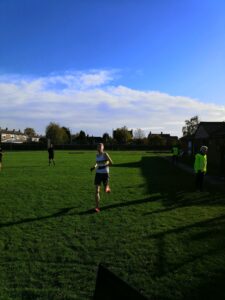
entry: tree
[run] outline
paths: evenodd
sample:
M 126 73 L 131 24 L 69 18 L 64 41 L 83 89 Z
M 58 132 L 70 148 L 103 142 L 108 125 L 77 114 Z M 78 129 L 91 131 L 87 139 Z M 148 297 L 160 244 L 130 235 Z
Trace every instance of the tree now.
M 193 117 L 189 120 L 185 120 L 185 126 L 182 128 L 183 136 L 192 135 L 196 132 L 199 122 L 199 120 L 198 116 L 195 116 Z
M 67 143 L 71 143 L 71 133 L 69 128 L 63 127 L 62 128 L 64 131 L 66 135 L 66 141 Z
M 59 124 L 52 122 L 46 127 L 46 138 L 51 140 L 51 143 L 56 144 L 61 144 L 66 143 L 67 139 L 68 138 L 66 132 L 65 134 L 65 130 L 62 129 Z
M 78 138 L 81 143 L 85 143 L 87 139 L 86 134 L 82 129 L 79 134 L 79 137 Z
M 135 130 L 134 133 L 134 138 L 136 143 L 138 144 L 142 144 L 144 143 L 145 133 L 142 129 L 139 128 Z
M 138 140 L 143 139 L 145 137 L 145 133 L 144 130 L 143 130 L 139 128 L 137 128 L 134 132 L 134 138 Z
M 40 136 L 39 143 L 41 144 L 45 144 L 46 146 L 47 142 L 47 138 L 42 136 L 41 138 Z
M 72 136 L 72 141 L 78 143 L 82 144 L 86 144 L 88 139 L 88 135 L 87 137 L 86 134 L 82 129 L 80 132 L 73 135 Z
M 107 144 L 110 140 L 110 137 L 108 133 L 104 133 L 103 136 L 103 143 Z
M 25 134 L 26 135 L 30 138 L 34 137 L 36 134 L 35 130 L 32 128 L 25 128 L 24 132 Z
M 132 135 L 131 130 L 130 132 L 126 126 L 125 126 L 121 128 L 116 128 L 118 129 L 114 130 L 113 134 L 113 138 L 117 141 L 117 143 L 121 144 L 125 144 L 129 142 L 132 138 Z
M 74 143 L 75 142 L 76 143 L 78 141 L 79 133 L 74 133 L 76 134 L 72 134 L 72 142 Z

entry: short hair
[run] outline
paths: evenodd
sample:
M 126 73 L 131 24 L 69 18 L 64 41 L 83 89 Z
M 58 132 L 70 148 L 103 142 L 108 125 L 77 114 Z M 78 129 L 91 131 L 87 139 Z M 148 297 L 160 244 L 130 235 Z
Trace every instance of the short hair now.
M 206 146 L 201 146 L 200 151 L 207 151 L 208 149 L 208 147 Z

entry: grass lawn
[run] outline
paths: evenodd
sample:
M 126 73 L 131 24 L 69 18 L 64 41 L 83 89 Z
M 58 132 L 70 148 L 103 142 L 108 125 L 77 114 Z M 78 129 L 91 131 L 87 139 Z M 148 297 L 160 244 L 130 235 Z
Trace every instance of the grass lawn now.
M 102 211 L 98 214 L 91 211 L 94 206 L 94 175 L 88 170 L 95 162 L 95 152 L 85 152 L 57 151 L 56 156 L 56 167 L 49 167 L 46 152 L 5 152 L 3 169 L 0 176 L 0 300 L 31 299 L 90 299 L 94 292 L 97 268 L 100 261 L 110 270 L 151 299 L 189 299 L 193 300 L 225 299 L 225 194 L 210 187 L 203 193 L 194 192 L 194 180 L 192 176 L 174 167 L 159 155 L 147 152 L 109 152 L 115 164 L 111 169 L 111 186 L 112 192 L 109 196 L 102 193 L 101 204 Z

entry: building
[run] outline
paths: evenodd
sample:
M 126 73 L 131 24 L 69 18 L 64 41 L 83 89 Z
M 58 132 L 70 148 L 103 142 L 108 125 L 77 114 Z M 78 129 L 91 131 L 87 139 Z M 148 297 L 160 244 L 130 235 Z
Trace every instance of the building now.
M 18 131 L 14 130 L 16 129 L 10 130 L 7 129 L 9 128 L 3 129 L 0 128 L 0 142 L 3 143 L 16 143 L 33 142 L 39 142 L 41 136 L 40 136 L 36 134 L 35 136 L 31 137 L 29 137 L 24 133 L 19 130 Z
M 193 149 L 195 154 L 199 150 L 202 145 L 205 145 L 209 147 L 208 154 L 208 160 L 209 164 L 213 166 L 217 171 L 218 174 L 225 175 L 225 122 L 200 122 L 194 136 L 194 142 L 193 140 L 194 145 Z
M 178 137 L 176 136 L 171 136 L 170 134 L 166 134 L 162 132 L 160 133 L 154 133 L 150 132 L 148 136 L 148 138 L 160 137 L 164 141 L 165 145 L 166 146 L 170 147 L 174 145 L 178 144 Z
M 23 133 L 20 130 L 16 131 L 15 129 L 11 130 L 8 130 L 8 128 L 4 129 L 0 129 L 0 139 L 1 143 L 22 143 L 27 141 L 28 137 Z
M 184 151 L 190 155 L 195 155 L 199 151 L 201 146 L 204 145 L 208 146 L 208 163 L 211 170 L 213 170 L 213 173 L 218 175 L 225 176 L 225 122 L 200 122 L 196 130 L 195 134 L 189 136 L 185 136 L 180 139 L 180 142 Z
M 27 141 L 34 142 L 39 142 L 39 141 L 41 137 L 42 136 L 36 135 L 35 136 L 28 138 Z

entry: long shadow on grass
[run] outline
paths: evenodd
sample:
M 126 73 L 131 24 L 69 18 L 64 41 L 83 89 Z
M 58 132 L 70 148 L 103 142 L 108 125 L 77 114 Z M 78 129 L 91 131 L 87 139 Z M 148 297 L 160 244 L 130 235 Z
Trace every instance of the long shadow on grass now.
M 158 256 L 153 277 L 158 279 L 167 277 L 174 281 L 174 285 L 178 286 L 175 280 L 180 279 L 180 285 L 179 289 L 182 295 L 179 299 L 225 299 L 225 290 L 224 286 L 225 278 L 225 264 L 222 263 L 224 257 L 225 239 L 225 214 L 202 221 L 196 222 L 149 235 L 145 237 L 155 243 L 158 250 Z M 150 194 L 159 193 L 161 196 L 162 208 L 155 211 L 146 212 L 145 216 L 149 217 L 153 214 L 172 210 L 185 208 L 192 205 L 194 211 L 194 206 L 209 206 L 209 210 L 217 205 L 222 206 L 225 204 L 225 196 L 223 192 L 215 192 L 212 187 L 206 186 L 208 192 L 200 193 L 194 192 L 194 180 L 193 176 L 173 166 L 170 162 L 166 161 L 159 157 L 143 157 L 140 163 L 142 173 L 146 180 L 147 189 Z M 210 286 L 216 282 L 217 289 L 210 289 Z M 186 280 L 190 280 L 187 278 L 192 278 L 187 288 Z M 171 254 L 174 246 L 175 254 Z M 183 221 L 188 223 L 188 218 Z M 183 278 L 184 282 L 178 277 Z M 181 252 L 175 253 L 180 250 Z
M 17 225 L 38 221 L 65 216 L 68 215 L 87 215 L 97 213 L 92 209 L 91 209 L 77 213 L 67 214 L 76 207 L 65 207 L 67 208 L 63 208 L 57 212 L 50 215 L 38 217 L 36 218 L 27 218 L 20 220 L 12 222 L 10 222 L 0 223 L 0 228 L 14 226 L 12 225 Z M 103 211 L 121 207 L 125 207 L 142 204 L 144 203 L 157 201 L 160 199 L 159 196 L 152 196 L 143 199 L 128 201 L 113 204 L 101 207 L 101 211 Z
M 36 218 L 27 218 L 20 220 L 12 222 L 10 222 L 0 223 L 0 228 L 13 226 L 16 225 L 38 221 L 45 220 L 47 219 L 60 217 L 69 214 L 67 213 L 76 207 L 67 207 L 62 209 L 57 212 L 50 215 L 38 217 Z
M 188 278 L 192 277 L 192 284 L 187 288 L 185 282 L 180 282 L 180 285 L 184 287 L 182 293 L 185 295 L 180 299 L 225 299 L 225 290 L 224 286 L 225 278 L 225 265 L 223 264 L 225 244 L 225 238 L 224 234 L 225 228 L 225 215 L 220 216 L 188 225 L 149 235 L 148 238 L 155 242 L 158 247 L 158 258 L 154 277 L 165 277 L 168 273 L 170 278 L 174 276 L 175 279 L 177 274 L 181 274 L 183 277 L 186 272 Z M 181 239 L 188 249 L 181 249 L 183 255 L 178 255 L 177 259 L 172 258 L 172 263 L 168 258 L 167 251 L 172 251 L 168 247 L 170 239 L 173 239 L 175 246 L 177 241 Z M 216 282 L 216 288 L 212 288 Z
M 148 197 L 144 199 L 135 200 L 122 202 L 109 205 L 101 207 L 101 211 L 117 208 L 125 207 L 130 206 L 137 205 L 141 204 L 146 203 L 157 201 L 159 200 L 159 197 L 157 196 L 151 196 L 153 197 Z M 95 213 L 96 212 L 92 209 L 91 209 L 78 213 L 78 215 L 86 215 Z
M 22 224 L 27 223 L 44 220 L 52 218 L 63 217 L 61 216 L 72 215 L 87 215 L 97 213 L 92 209 L 76 213 L 68 214 L 69 212 L 75 208 L 76 207 L 66 207 L 57 212 L 50 215 L 38 217 L 36 218 L 27 218 L 20 220 L 12 222 L 10 222 L 0 223 L 0 228 L 13 226 L 14 225 L 18 225 Z M 160 197 L 156 196 L 151 196 L 153 197 L 148 197 L 143 199 L 128 201 L 113 204 L 101 207 L 101 211 L 103 211 L 121 207 L 125 207 L 135 205 L 137 205 L 149 202 L 158 201 Z
M 146 189 L 149 194 L 159 194 L 158 198 L 163 204 L 164 208 L 153 211 L 147 212 L 143 215 L 149 215 L 172 210 L 181 207 L 197 205 L 218 205 L 225 204 L 225 198 L 223 193 L 212 190 L 208 186 L 206 192 L 200 193 L 195 193 L 195 180 L 194 176 L 173 166 L 170 162 L 165 160 L 161 157 L 153 156 L 145 156 L 139 161 L 130 163 L 114 164 L 113 167 L 130 168 L 140 168 L 143 175 L 146 181 Z M 127 206 L 125 202 L 123 206 Z M 115 207 L 119 207 L 117 203 Z
M 222 192 L 215 192 L 212 187 L 208 186 L 205 182 L 206 192 L 198 193 L 195 192 L 195 180 L 194 176 L 188 173 L 173 166 L 170 162 L 163 159 L 159 157 L 142 157 L 140 164 L 141 169 L 142 173 L 145 178 L 146 182 L 146 186 L 148 193 L 152 194 L 156 193 L 160 193 L 164 207 L 171 208 L 194 205 L 201 205 L 205 204 L 210 205 L 225 205 L 225 194 Z
M 225 239 L 225 214 L 220 216 L 170 229 L 154 233 L 146 237 L 151 240 L 151 243 L 155 243 L 158 253 L 152 277 L 159 280 L 169 276 L 168 278 L 174 278 L 174 285 L 176 285 L 176 274 L 184 278 L 180 283 L 179 292 L 183 295 L 178 299 L 225 299 L 225 291 L 224 287 L 225 277 L 225 264 L 221 266 L 221 256 L 224 257 Z M 217 192 L 211 187 L 206 185 L 206 192 L 200 193 L 195 193 L 195 180 L 194 176 L 186 172 L 175 167 L 169 162 L 160 157 L 152 156 L 143 156 L 140 162 L 118 164 L 114 167 L 133 168 L 140 168 L 145 179 L 147 192 L 151 195 L 155 194 L 160 195 L 154 200 L 162 202 L 162 208 L 144 213 L 144 216 L 149 217 L 154 214 L 171 211 L 188 207 L 205 206 L 213 207 L 218 206 L 225 205 L 225 195 L 221 192 Z M 181 254 L 167 255 L 173 251 L 173 245 L 177 252 L 177 248 L 181 250 Z M 185 282 L 190 276 L 192 281 L 188 285 L 188 289 Z M 210 289 L 210 286 L 216 282 L 217 289 Z M 199 270 L 193 271 L 195 265 L 199 266 Z M 184 223 L 189 222 L 184 217 Z M 219 260 L 220 265 L 216 264 Z M 185 249 L 188 248 L 189 252 Z
M 142 164 L 141 161 L 137 161 L 139 162 L 133 162 L 123 163 L 117 164 L 113 164 L 113 167 L 117 167 L 124 168 L 122 167 L 131 168 L 140 168 Z

